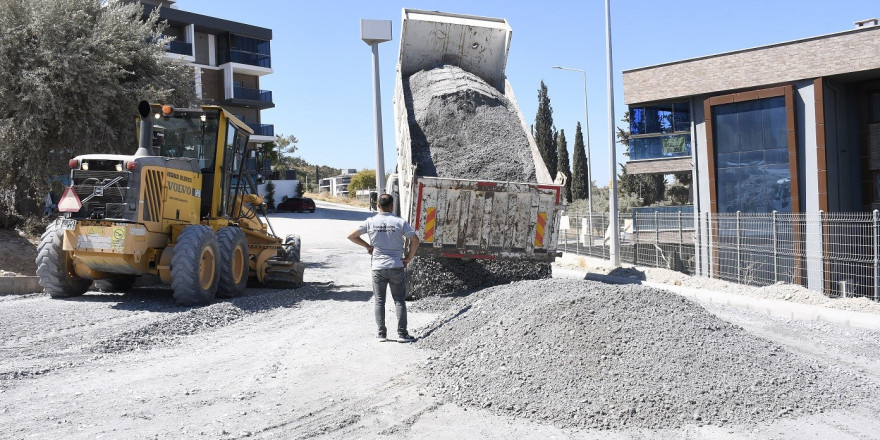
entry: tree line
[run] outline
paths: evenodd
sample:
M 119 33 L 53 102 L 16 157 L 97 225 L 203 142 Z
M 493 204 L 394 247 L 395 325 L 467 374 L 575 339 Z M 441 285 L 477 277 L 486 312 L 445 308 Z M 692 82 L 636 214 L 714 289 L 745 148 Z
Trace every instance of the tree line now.
M 552 108 L 546 84 L 541 80 L 538 92 L 538 108 L 532 133 L 542 158 L 550 174 L 554 179 L 559 172 L 566 176 L 564 191 L 565 200 L 571 203 L 570 209 L 587 211 L 590 191 L 593 197 L 593 211 L 599 213 L 608 212 L 608 187 L 599 187 L 590 179 L 583 135 L 580 122 L 576 124 L 571 167 L 569 163 L 568 144 L 564 129 L 557 129 L 553 122 Z M 662 174 L 631 174 L 627 173 L 625 164 L 620 164 L 620 171 L 618 175 L 618 206 L 621 211 L 629 212 L 633 207 L 667 205 L 682 205 L 691 203 L 691 172 L 675 173 L 669 176 Z M 630 132 L 628 112 L 622 120 L 623 127 L 617 127 L 617 142 L 627 149 L 624 154 L 628 156 Z

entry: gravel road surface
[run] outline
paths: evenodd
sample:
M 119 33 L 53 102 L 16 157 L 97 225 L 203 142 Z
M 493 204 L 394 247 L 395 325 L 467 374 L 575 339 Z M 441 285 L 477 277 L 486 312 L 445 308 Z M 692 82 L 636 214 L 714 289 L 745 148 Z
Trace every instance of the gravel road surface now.
M 680 413 L 654 412 L 658 424 L 620 422 L 597 428 L 505 409 L 494 392 L 513 377 L 495 370 L 485 390 L 465 390 L 481 399 L 470 402 L 446 390 L 454 385 L 444 368 L 453 367 L 468 375 L 471 356 L 484 356 L 488 365 L 498 365 L 504 356 L 544 357 L 543 383 L 552 384 L 554 375 L 579 376 L 583 382 L 609 381 L 611 376 L 596 376 L 563 357 L 569 337 L 560 332 L 579 309 L 570 306 L 554 320 L 551 313 L 524 314 L 534 331 L 548 338 L 546 346 L 515 334 L 523 325 L 490 320 L 481 326 L 466 323 L 467 313 L 453 313 L 519 285 L 498 286 L 468 297 L 433 297 L 410 305 L 410 332 L 422 339 L 412 344 L 375 342 L 368 272 L 369 256 L 344 238 L 369 212 L 319 203 L 316 213 L 272 215 L 276 233 L 301 233 L 307 286 L 296 290 L 248 289 L 245 296 L 199 308 L 175 307 L 169 288 L 141 287 L 128 293 L 92 292 L 71 300 L 52 300 L 43 294 L 0 296 L 0 439 L 41 438 L 229 439 L 234 438 L 346 439 L 355 438 L 623 439 L 638 438 L 748 439 L 755 438 L 875 438 L 879 429 L 876 384 L 880 379 L 880 334 L 823 323 L 785 320 L 734 307 L 683 302 L 670 296 L 654 307 L 673 305 L 700 319 L 680 325 L 698 336 L 708 322 L 756 350 L 721 354 L 733 359 L 753 359 L 755 370 L 789 374 L 792 365 L 814 367 L 816 389 L 786 390 L 785 399 L 802 403 L 800 407 L 755 418 L 743 413 L 726 421 L 676 418 Z M 610 302 L 608 295 L 618 293 L 620 302 L 633 300 L 621 287 L 587 282 L 589 294 L 572 287 L 573 279 L 547 282 L 553 296 L 528 298 L 498 300 L 505 314 L 531 309 L 547 312 L 560 296 Z M 629 304 L 627 319 L 606 324 L 627 329 L 635 340 L 651 329 L 627 327 L 657 325 L 656 330 L 675 331 L 673 316 L 658 320 L 655 313 L 638 314 L 636 304 Z M 567 406 L 553 391 L 511 386 L 510 391 L 535 407 Z M 672 351 L 655 361 L 685 367 L 684 356 L 715 363 L 711 347 L 698 352 Z M 653 365 L 640 365 L 645 380 L 637 386 L 646 397 L 660 394 Z M 619 360 L 637 361 L 640 350 L 594 346 L 606 356 L 623 351 Z M 700 391 L 713 377 L 669 379 Z M 438 343 L 442 332 L 459 332 L 458 351 Z M 766 353 L 775 352 L 786 365 L 775 370 Z M 485 301 L 480 308 L 490 317 L 502 311 Z M 586 399 L 593 403 L 617 398 L 600 392 Z M 730 381 L 744 393 L 756 383 Z M 616 333 L 595 333 L 595 342 Z M 800 376 L 791 375 L 791 383 L 802 384 Z M 639 375 L 630 375 L 627 383 L 639 382 Z M 543 282 L 528 281 L 532 290 Z M 603 303 L 589 307 L 601 312 Z M 597 350 L 582 356 L 601 356 Z

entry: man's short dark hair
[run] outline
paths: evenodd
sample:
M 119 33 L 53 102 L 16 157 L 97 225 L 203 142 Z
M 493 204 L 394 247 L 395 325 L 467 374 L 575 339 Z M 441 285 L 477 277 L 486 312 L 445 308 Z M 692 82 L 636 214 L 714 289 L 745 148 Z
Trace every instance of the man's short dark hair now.
M 379 207 L 383 208 L 384 211 L 390 212 L 393 205 L 393 197 L 388 194 L 382 194 L 378 199 L 378 203 Z

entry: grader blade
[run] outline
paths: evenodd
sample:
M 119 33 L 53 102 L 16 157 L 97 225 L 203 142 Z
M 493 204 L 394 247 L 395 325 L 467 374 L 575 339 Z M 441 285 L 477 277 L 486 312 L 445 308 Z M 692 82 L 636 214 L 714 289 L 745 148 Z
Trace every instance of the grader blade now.
M 287 287 L 296 288 L 301 287 L 304 283 L 303 277 L 305 266 L 303 262 L 298 262 L 275 260 L 270 260 L 266 262 L 268 266 L 266 270 L 264 285 L 275 287 Z

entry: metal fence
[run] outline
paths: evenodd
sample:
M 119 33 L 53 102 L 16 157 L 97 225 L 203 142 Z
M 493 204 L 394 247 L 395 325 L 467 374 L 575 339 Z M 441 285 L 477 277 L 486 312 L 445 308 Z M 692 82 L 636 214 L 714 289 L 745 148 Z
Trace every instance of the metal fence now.
M 781 282 L 801 285 L 829 296 L 847 296 L 866 297 L 880 301 L 880 216 L 877 211 L 870 213 L 800 213 L 720 214 L 683 212 L 648 212 L 641 210 L 619 215 L 620 258 L 622 262 L 651 267 L 663 267 L 694 275 L 706 276 L 754 286 L 763 286 Z M 609 259 L 608 230 L 608 215 L 569 212 L 563 215 L 558 248 L 563 251 L 605 259 Z

